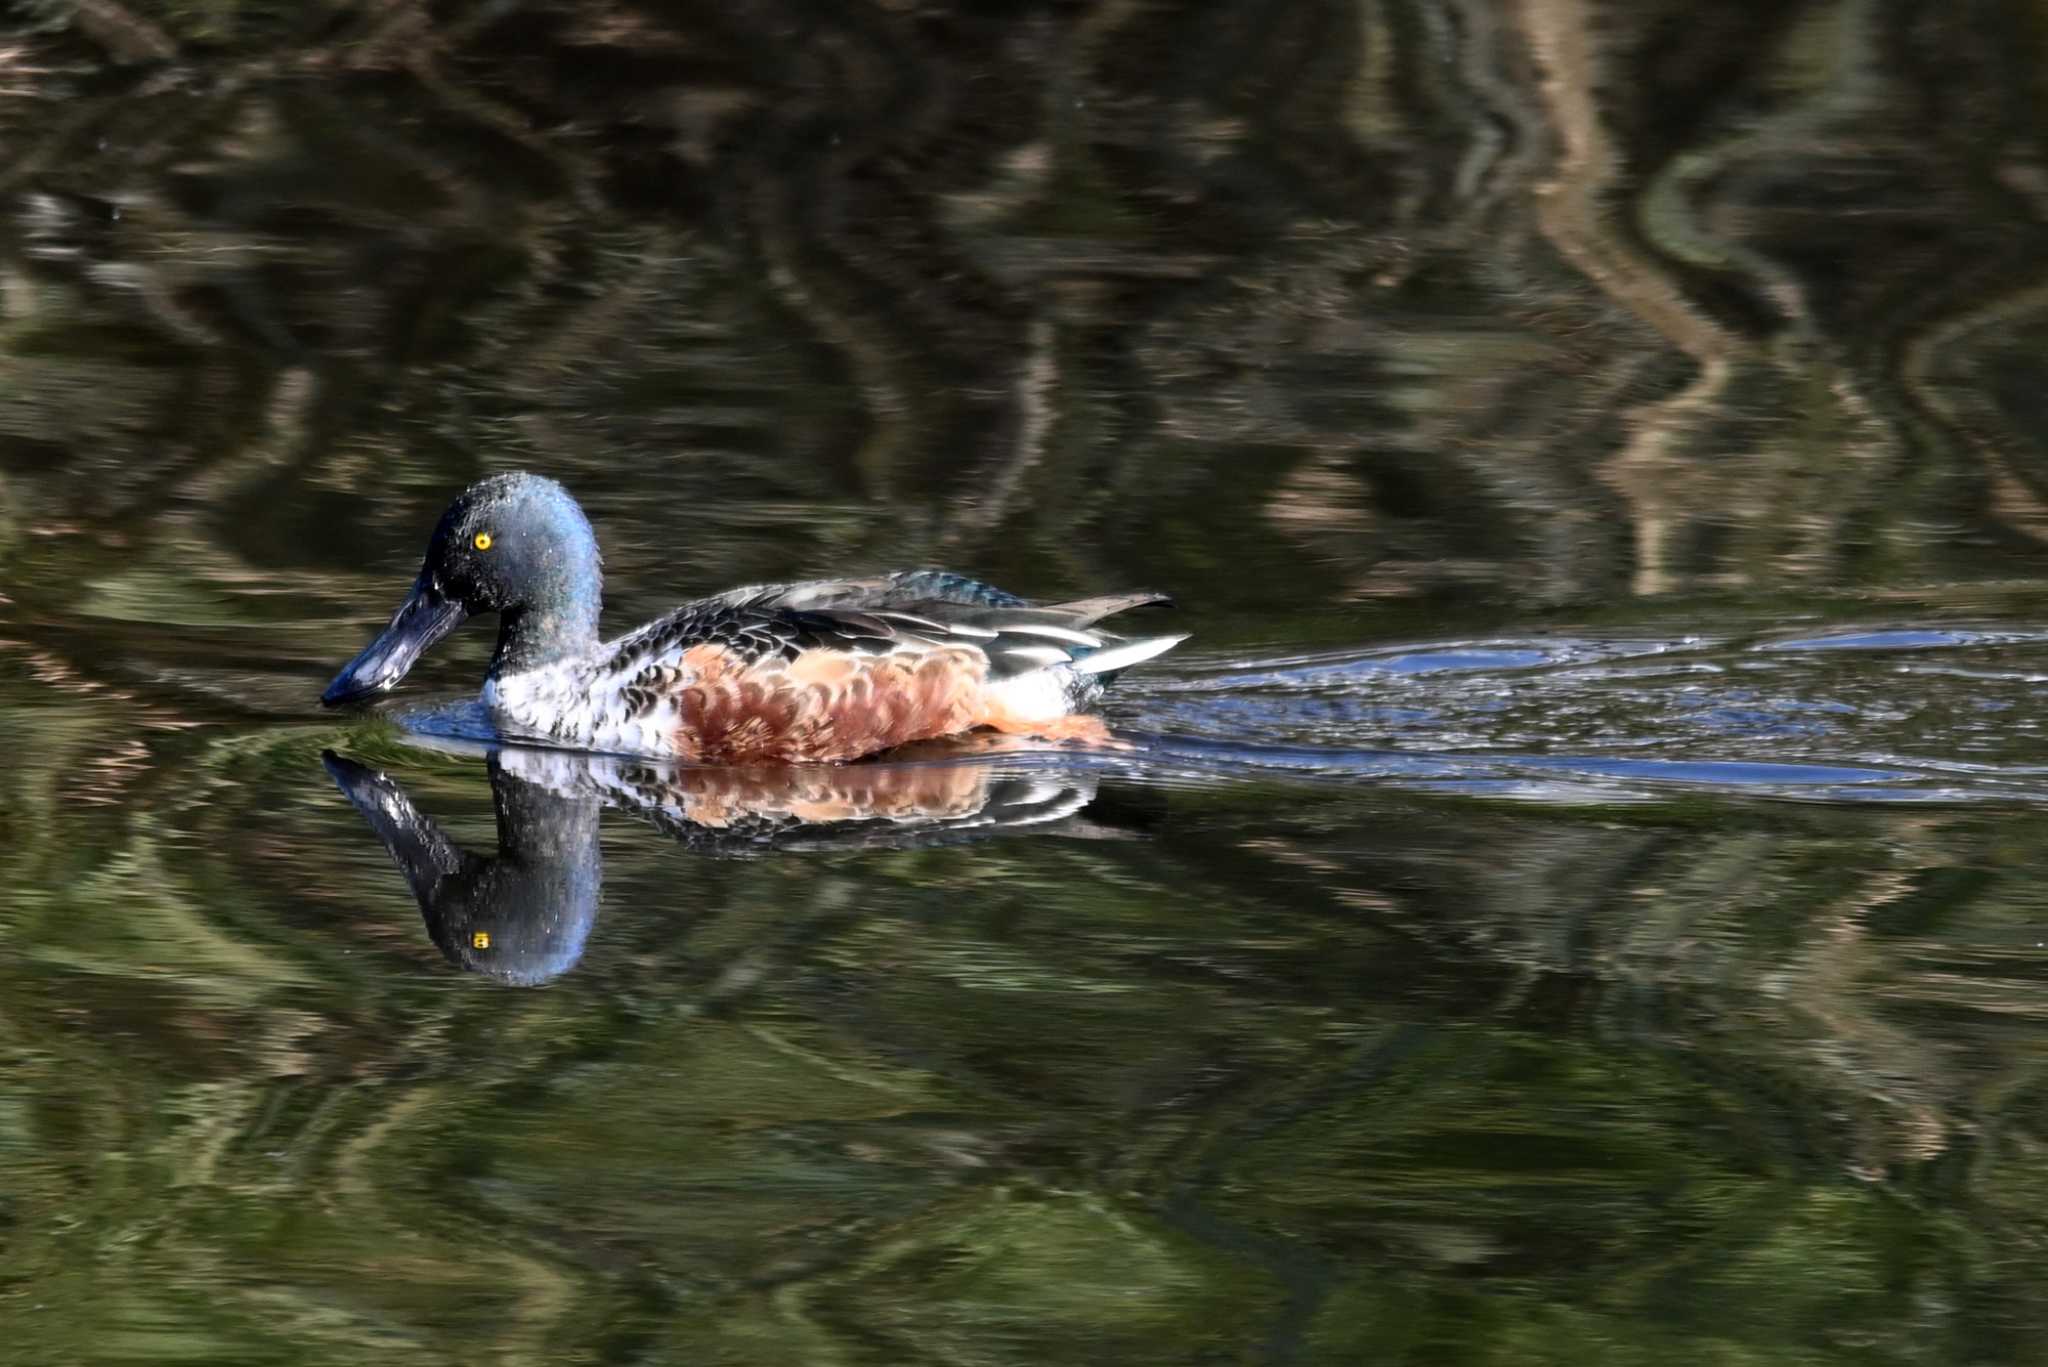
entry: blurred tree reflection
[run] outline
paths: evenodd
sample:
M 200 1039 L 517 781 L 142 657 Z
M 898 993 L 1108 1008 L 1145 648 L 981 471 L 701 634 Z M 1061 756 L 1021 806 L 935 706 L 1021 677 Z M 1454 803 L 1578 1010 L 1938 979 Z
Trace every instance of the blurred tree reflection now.
M 122 551 L 231 597 L 243 575 L 317 574 L 308 587 L 354 604 L 364 548 L 392 554 L 445 491 L 483 466 L 540 465 L 586 490 L 628 594 L 853 561 L 951 559 L 1026 583 L 1168 580 L 1216 608 L 1270 607 L 1269 582 L 1310 606 L 1369 600 L 1579 604 L 1622 593 L 1891 585 L 2039 571 L 2044 454 L 2033 405 L 2045 168 L 2031 76 L 2043 34 L 2027 6 L 1986 2 L 1951 17 L 1841 0 L 1784 6 L 1409 3 L 1169 6 L 638 8 L 616 4 L 71 6 L 52 0 L 7 40 L 1 181 L 8 194 L 0 472 L 37 526 L 123 536 Z M 82 545 L 25 566 L 10 569 L 63 612 L 104 558 Z

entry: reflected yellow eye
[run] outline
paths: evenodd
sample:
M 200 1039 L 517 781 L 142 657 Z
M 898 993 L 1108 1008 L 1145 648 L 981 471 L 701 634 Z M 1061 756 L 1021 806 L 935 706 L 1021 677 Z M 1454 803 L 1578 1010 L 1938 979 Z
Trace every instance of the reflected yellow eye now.
M 493 543 L 493 537 L 487 532 L 480 532 L 475 535 L 473 543 L 476 549 L 480 551 L 488 551 Z
M 477 950 L 487 950 L 490 946 L 490 935 L 483 931 L 475 931 L 472 937 L 472 947 Z M 488 540 L 488 537 L 482 539 Z

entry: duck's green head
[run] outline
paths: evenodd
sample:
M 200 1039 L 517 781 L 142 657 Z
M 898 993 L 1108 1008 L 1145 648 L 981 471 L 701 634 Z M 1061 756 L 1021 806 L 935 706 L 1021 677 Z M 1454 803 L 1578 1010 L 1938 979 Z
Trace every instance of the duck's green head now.
M 494 673 L 532 667 L 595 644 L 602 571 L 595 537 L 580 507 L 560 484 L 539 475 L 519 473 L 489 477 L 469 487 L 447 508 L 433 534 L 415 585 L 389 625 L 330 683 L 321 698 L 330 707 L 386 691 L 402 680 L 424 651 L 472 615 L 494 611 L 502 616 Z

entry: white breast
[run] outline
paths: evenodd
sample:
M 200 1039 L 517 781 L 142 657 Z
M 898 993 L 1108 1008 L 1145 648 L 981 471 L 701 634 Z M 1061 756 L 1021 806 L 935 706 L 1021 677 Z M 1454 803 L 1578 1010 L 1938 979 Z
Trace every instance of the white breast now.
M 604 752 L 664 756 L 675 754 L 674 740 L 680 719 L 674 700 L 666 697 L 636 715 L 625 699 L 622 684 L 599 668 L 585 665 L 558 665 L 486 680 L 481 701 L 508 728 L 568 745 Z

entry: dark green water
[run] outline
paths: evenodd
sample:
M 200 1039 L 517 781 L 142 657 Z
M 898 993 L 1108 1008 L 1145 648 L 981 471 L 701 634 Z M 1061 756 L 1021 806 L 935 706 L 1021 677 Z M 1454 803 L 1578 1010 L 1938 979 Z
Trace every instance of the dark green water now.
M 2048 1357 L 2048 413 L 2040 408 L 2048 202 L 2039 6 L 1411 0 L 1142 6 L 34 3 L 0 33 L 0 1360 L 40 1364 L 2019 1363 Z M 600 530 L 613 630 L 735 582 L 941 563 L 1037 596 L 1167 588 L 1191 643 L 1124 682 L 1108 709 L 1127 750 L 948 753 L 818 775 L 694 776 L 490 749 L 470 708 L 489 633 L 451 640 L 375 718 L 320 713 L 318 688 L 395 605 L 440 506 L 478 473 L 525 466 L 567 481 Z

